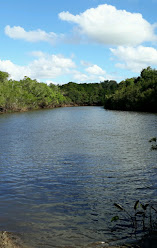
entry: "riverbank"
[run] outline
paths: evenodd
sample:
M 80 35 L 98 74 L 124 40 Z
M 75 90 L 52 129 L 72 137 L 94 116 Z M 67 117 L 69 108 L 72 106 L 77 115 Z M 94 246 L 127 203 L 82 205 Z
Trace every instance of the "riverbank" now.
M 80 248 L 156 248 L 157 246 L 157 236 L 155 235 L 150 238 L 148 238 L 148 237 L 141 240 L 134 244 L 114 245 L 110 245 L 109 243 L 103 242 L 98 242 L 85 246 L 77 247 Z M 30 246 L 29 246 L 25 244 L 24 243 L 18 234 L 12 233 L 5 231 L 1 231 L 0 234 L 0 248 L 34 248 Z M 75 248 L 75 246 L 71 245 L 72 246 L 65 246 L 59 248 Z
M 47 109 L 51 109 L 63 107 L 74 107 L 79 105 L 71 104 L 58 104 L 60 105 L 56 105 L 44 107 L 37 107 L 31 108 L 27 107 L 19 108 L 8 109 L 4 108 L 0 108 L 0 114 L 8 113 L 12 113 L 25 112 L 36 110 Z
M 17 235 L 9 232 L 3 231 L 1 231 L 0 234 L 0 248 L 33 248 L 29 246 L 27 246 L 22 242 L 22 241 L 18 235 Z M 109 246 L 109 244 L 107 243 L 98 242 L 96 243 L 85 247 L 88 248 L 132 248 L 134 247 L 128 246 Z M 71 248 L 73 248 L 73 246 L 68 247 Z M 68 248 L 67 246 L 66 248 Z
M 103 107 L 102 105 L 90 104 L 91 105 L 85 104 L 78 104 L 73 103 L 69 104 L 62 104 L 50 106 L 44 107 L 32 108 L 28 108 L 24 107 L 26 108 L 9 109 L 4 109 L 0 108 L 0 114 L 11 113 L 15 113 L 33 111 L 39 110 L 54 109 L 58 108 L 71 107 L 81 107 L 94 106 L 98 106 Z
M 4 231 L 1 231 L 0 234 L 0 248 L 32 248 L 27 246 L 22 242 L 22 241 L 18 235 L 8 232 Z

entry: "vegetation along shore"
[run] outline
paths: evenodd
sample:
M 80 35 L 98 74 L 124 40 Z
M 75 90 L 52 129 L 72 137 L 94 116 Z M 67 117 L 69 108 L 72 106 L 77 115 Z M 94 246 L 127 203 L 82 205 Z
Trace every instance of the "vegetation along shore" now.
M 44 108 L 52 108 L 64 106 L 88 106 L 93 105 L 104 106 L 106 109 L 119 110 L 144 111 L 157 113 L 157 70 L 147 66 L 147 68 L 142 70 L 139 77 L 127 79 L 118 83 L 113 80 L 108 80 L 98 83 L 85 83 L 79 84 L 72 82 L 63 85 L 59 85 L 40 83 L 27 77 L 19 81 L 11 80 L 8 73 L 0 71 L 0 113 L 10 112 L 25 111 Z

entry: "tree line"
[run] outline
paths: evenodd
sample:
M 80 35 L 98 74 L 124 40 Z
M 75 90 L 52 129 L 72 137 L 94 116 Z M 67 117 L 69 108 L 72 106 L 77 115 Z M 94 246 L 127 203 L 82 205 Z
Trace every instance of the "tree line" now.
M 28 77 L 24 77 L 24 79 L 19 81 L 9 79 L 9 73 L 0 71 L 0 112 L 25 111 L 34 109 L 47 108 L 51 108 L 63 106 L 94 105 L 103 105 L 105 96 L 108 92 L 112 93 L 117 86 L 117 82 L 113 81 L 108 81 L 100 83 L 83 84 L 79 84 L 72 82 L 67 83 L 69 84 L 61 85 L 56 85 L 52 84 L 48 85 L 44 83 L 40 83 L 35 80 L 33 80 Z
M 64 104 L 65 100 L 64 96 L 59 91 L 57 86 L 48 87 L 45 83 L 40 83 L 27 77 L 24 77 L 24 79 L 19 81 L 12 80 L 8 80 L 9 74 L 6 72 L 2 72 L 1 70 L 0 75 L 0 111 L 2 112 L 15 111 L 24 111 L 34 109 L 42 108 L 59 106 L 59 104 Z
M 142 70 L 140 76 L 136 78 L 131 78 L 126 80 L 119 83 L 117 88 L 113 94 L 109 94 L 106 98 L 105 104 L 105 108 L 109 109 L 118 110 L 122 110 L 141 111 L 156 112 L 157 114 L 157 70 L 150 68 L 152 67 L 146 67 L 148 68 Z
M 84 106 L 95 105 L 104 106 L 106 109 L 142 111 L 157 112 L 157 70 L 148 68 L 142 70 L 139 77 L 127 79 L 119 83 L 113 80 L 105 80 L 104 82 L 96 83 L 87 83 L 79 84 L 72 82 L 63 85 L 59 85 L 40 83 L 27 77 L 19 81 L 9 79 L 9 73 L 0 71 L 0 112 L 25 111 L 33 109 L 48 108 L 52 108 L 62 106 Z

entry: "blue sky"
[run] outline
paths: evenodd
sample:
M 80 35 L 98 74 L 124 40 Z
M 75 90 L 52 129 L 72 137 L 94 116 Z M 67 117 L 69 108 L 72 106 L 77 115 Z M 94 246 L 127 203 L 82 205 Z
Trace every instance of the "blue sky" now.
M 7 71 L 12 79 L 19 80 L 26 76 L 36 79 L 41 82 L 60 84 L 67 83 L 70 81 L 81 83 L 88 82 L 99 82 L 108 79 L 113 79 L 119 82 L 124 79 L 139 75 L 142 69 L 148 67 L 157 68 L 157 0 L 77 0 L 79 1 L 65 0 L 0 0 L 0 71 Z

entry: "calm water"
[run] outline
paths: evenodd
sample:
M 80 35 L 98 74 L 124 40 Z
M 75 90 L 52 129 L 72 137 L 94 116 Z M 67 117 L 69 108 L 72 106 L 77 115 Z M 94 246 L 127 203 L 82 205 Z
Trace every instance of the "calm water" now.
M 115 212 L 113 205 L 114 202 L 133 205 L 135 200 L 140 199 L 144 202 L 148 199 L 156 202 L 157 196 L 157 151 L 150 151 L 151 144 L 147 141 L 152 137 L 157 136 L 157 114 L 131 112 L 107 111 L 100 107 L 74 107 L 70 108 L 64 108 L 0 115 L 0 229 L 22 233 L 22 238 L 35 247 L 52 247 L 69 245 L 73 246 L 90 244 L 99 241 L 112 241 L 115 237 L 110 233 L 111 219 Z

